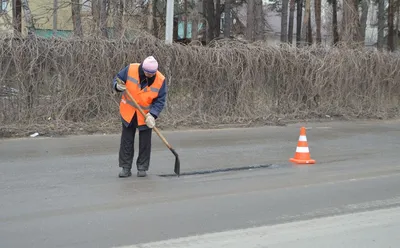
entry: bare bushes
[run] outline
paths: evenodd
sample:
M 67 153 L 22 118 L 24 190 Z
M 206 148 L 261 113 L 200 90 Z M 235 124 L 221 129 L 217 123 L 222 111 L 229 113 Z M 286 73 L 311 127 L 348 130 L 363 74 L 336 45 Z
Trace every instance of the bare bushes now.
M 1 61 L 0 118 L 2 124 L 23 124 L 77 122 L 86 124 L 115 122 L 119 121 L 118 110 L 119 96 L 111 91 L 111 80 L 117 72 L 129 63 L 140 61 L 149 55 L 154 55 L 159 61 L 161 71 L 167 76 L 169 93 L 167 105 L 159 123 L 164 126 L 170 126 L 257 121 L 264 120 L 324 117 L 326 115 L 352 117 L 370 117 L 389 118 L 399 114 L 400 84 L 399 55 L 374 51 L 327 48 L 312 48 L 302 49 L 231 43 L 216 43 L 209 47 L 173 45 L 168 47 L 161 41 L 142 35 L 134 41 L 78 40 L 49 40 L 45 39 L 13 40 L 2 40 L 0 48 Z

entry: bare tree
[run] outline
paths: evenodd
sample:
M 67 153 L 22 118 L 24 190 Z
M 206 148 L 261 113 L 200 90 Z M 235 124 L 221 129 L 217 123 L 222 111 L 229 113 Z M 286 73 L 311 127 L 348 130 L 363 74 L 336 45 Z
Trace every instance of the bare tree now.
M 32 16 L 30 7 L 29 6 L 28 0 L 22 0 L 22 6 L 24 13 L 25 20 L 28 31 L 28 33 L 34 30 L 35 29 L 33 16 Z
M 225 14 L 224 17 L 224 37 L 226 38 L 230 37 L 231 33 L 231 27 L 232 23 L 231 12 L 232 11 L 231 4 L 232 0 L 225 0 L 224 13 Z
M 332 0 L 332 11 L 333 11 L 332 15 L 332 19 L 333 43 L 335 46 L 339 41 L 338 23 L 337 16 L 337 0 Z
M 377 43 L 377 47 L 378 49 L 382 49 L 384 44 L 384 37 L 385 19 L 385 0 L 378 0 L 378 32 Z
M 337 0 L 327 0 L 328 4 L 330 4 L 332 7 L 332 29 L 333 41 L 333 45 L 334 45 L 338 44 L 339 40 L 338 24 L 338 20 L 337 16 L 338 12 L 337 10 L 338 4 Z
M 184 17 L 185 15 L 184 24 L 184 39 L 185 39 L 189 38 L 187 37 L 188 21 L 188 5 L 187 1 L 189 0 L 184 0 Z
M 21 0 L 13 0 L 12 3 L 13 16 L 13 20 L 14 34 L 17 35 L 22 33 L 22 5 Z
M 321 9 L 321 0 L 314 0 L 315 6 L 315 13 L 316 31 L 316 43 L 321 43 Z
M 56 36 L 57 32 L 57 25 L 58 9 L 58 0 L 53 0 L 53 36 Z
M 367 24 L 368 10 L 369 10 L 370 0 L 362 0 L 361 5 L 361 15 L 360 19 L 361 29 L 361 36 L 363 41 L 365 41 L 365 36 Z
M 107 18 L 107 11 L 106 7 L 107 3 L 107 0 L 92 0 L 92 14 L 95 25 L 95 32 L 96 34 L 100 32 L 100 34 L 104 37 L 108 37 L 107 30 L 106 22 Z
M 394 51 L 395 50 L 394 43 L 394 19 L 395 5 L 394 0 L 389 0 L 388 13 L 388 39 L 387 44 L 388 42 L 388 48 L 390 51 Z
M 200 6 L 199 2 L 201 2 L 198 0 L 194 0 L 194 6 L 191 17 L 192 17 L 192 35 L 191 39 L 193 40 L 197 40 L 198 38 L 198 26 L 200 17 L 199 10 Z
M 215 29 L 215 20 L 214 1 L 212 0 L 203 0 L 203 7 L 205 15 L 207 22 L 206 41 L 208 42 L 214 39 Z
M 246 39 L 250 41 L 254 41 L 254 1 L 256 0 L 248 0 L 247 3 L 247 10 L 246 33 Z
M 301 42 L 302 22 L 302 12 L 303 4 L 304 0 L 296 0 L 297 2 L 297 17 L 296 24 L 297 22 L 296 33 L 296 40 L 297 46 L 300 46 Z
M 357 5 L 358 7 L 358 0 L 343 0 L 343 13 L 342 28 L 342 32 L 341 36 L 343 41 L 344 42 L 348 45 L 360 45 L 361 37 L 361 33 L 359 17 L 358 10 Z
M 255 31 L 254 36 L 255 34 L 255 40 L 263 40 L 263 34 L 264 28 L 263 30 L 264 25 L 263 18 L 263 4 L 262 0 L 255 0 Z
M 311 42 L 310 37 L 312 37 L 312 34 L 310 33 L 311 29 L 311 0 L 305 0 L 305 12 L 303 20 L 303 29 L 301 35 L 302 35 L 302 39 L 308 43 L 309 45 Z
M 282 5 L 281 22 L 281 34 L 280 38 L 281 42 L 287 42 L 288 38 L 288 17 L 288 8 L 289 0 L 282 0 Z
M 291 45 L 293 42 L 293 34 L 294 26 L 293 28 L 294 18 L 295 4 L 296 0 L 290 0 L 290 11 L 289 18 L 288 35 L 288 41 Z
M 123 0 L 115 0 L 116 2 L 116 4 L 114 14 L 115 12 L 114 20 L 116 33 L 116 37 L 121 38 L 124 36 L 124 27 L 123 22 L 124 24 L 124 19 L 125 1 Z
M 100 21 L 100 1 L 102 0 L 92 0 L 92 6 L 91 11 L 92 9 L 92 14 L 94 25 L 93 29 L 94 27 L 93 33 L 97 35 L 98 31 L 98 29 Z
M 214 0 L 216 1 L 215 12 L 215 25 L 214 27 L 215 37 L 220 37 L 221 33 L 220 21 L 221 19 L 221 5 L 220 0 Z
M 399 41 L 399 34 L 398 36 L 399 32 L 400 20 L 400 0 L 396 0 L 396 23 L 394 39 L 395 49 L 397 49 Z
M 106 8 L 107 4 L 107 0 L 101 0 L 99 1 L 100 5 L 100 26 L 101 34 L 105 37 L 107 38 L 108 37 L 107 28 L 107 10 Z
M 147 17 L 147 30 L 149 33 L 153 33 L 154 31 L 154 15 L 155 15 L 153 7 L 154 5 L 154 0 L 148 0 L 147 11 L 146 9 Z M 185 21 L 185 28 L 184 33 L 185 31 L 185 36 L 186 38 L 187 21 Z M 187 16 L 185 12 L 185 14 L 185 19 Z
M 71 3 L 72 19 L 73 23 L 73 27 L 74 35 L 79 36 L 79 37 L 83 36 L 83 33 L 81 19 L 81 6 L 79 2 L 79 0 L 72 0 Z
M 160 25 L 157 18 L 158 10 L 157 8 L 158 0 L 152 0 L 154 1 L 153 4 L 153 11 L 152 9 L 153 15 L 152 14 L 153 22 L 153 35 L 156 37 L 158 37 L 159 25 Z

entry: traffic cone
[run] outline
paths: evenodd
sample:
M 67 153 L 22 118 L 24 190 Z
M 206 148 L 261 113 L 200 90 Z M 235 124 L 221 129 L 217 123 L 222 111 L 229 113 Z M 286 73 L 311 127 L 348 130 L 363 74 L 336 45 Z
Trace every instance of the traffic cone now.
M 300 132 L 300 134 L 294 158 L 290 158 L 290 161 L 297 164 L 314 164 L 315 162 L 315 160 L 311 159 L 306 136 L 306 131 L 305 127 L 301 127 Z

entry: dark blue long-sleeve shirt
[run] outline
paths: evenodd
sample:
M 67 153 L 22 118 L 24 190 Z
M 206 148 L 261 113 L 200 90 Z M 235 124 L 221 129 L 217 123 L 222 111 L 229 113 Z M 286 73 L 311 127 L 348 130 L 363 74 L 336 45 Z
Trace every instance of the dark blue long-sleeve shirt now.
M 164 107 L 165 106 L 167 90 L 166 81 L 165 79 L 159 91 L 158 96 L 158 97 L 154 99 L 149 112 L 157 119 Z M 149 82 L 149 86 L 154 82 L 155 76 L 146 80 L 146 75 L 145 77 L 144 72 L 142 69 L 142 65 L 140 65 L 139 68 L 140 85 L 142 90 Z M 119 72 L 113 80 L 113 86 L 112 86 L 114 90 L 119 91 L 116 87 L 116 77 L 117 77 L 123 81 L 126 82 L 127 78 L 127 75 L 129 66 L 126 66 L 125 68 L 120 71 Z

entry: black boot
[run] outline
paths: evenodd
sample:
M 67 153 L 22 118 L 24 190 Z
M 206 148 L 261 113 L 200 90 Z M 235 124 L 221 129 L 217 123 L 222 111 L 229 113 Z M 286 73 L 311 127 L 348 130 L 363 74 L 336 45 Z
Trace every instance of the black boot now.
M 119 173 L 119 177 L 129 177 L 133 174 L 131 174 L 131 170 L 128 168 L 123 168 L 121 172 Z
M 146 177 L 147 175 L 146 171 L 138 171 L 137 174 L 138 177 Z

